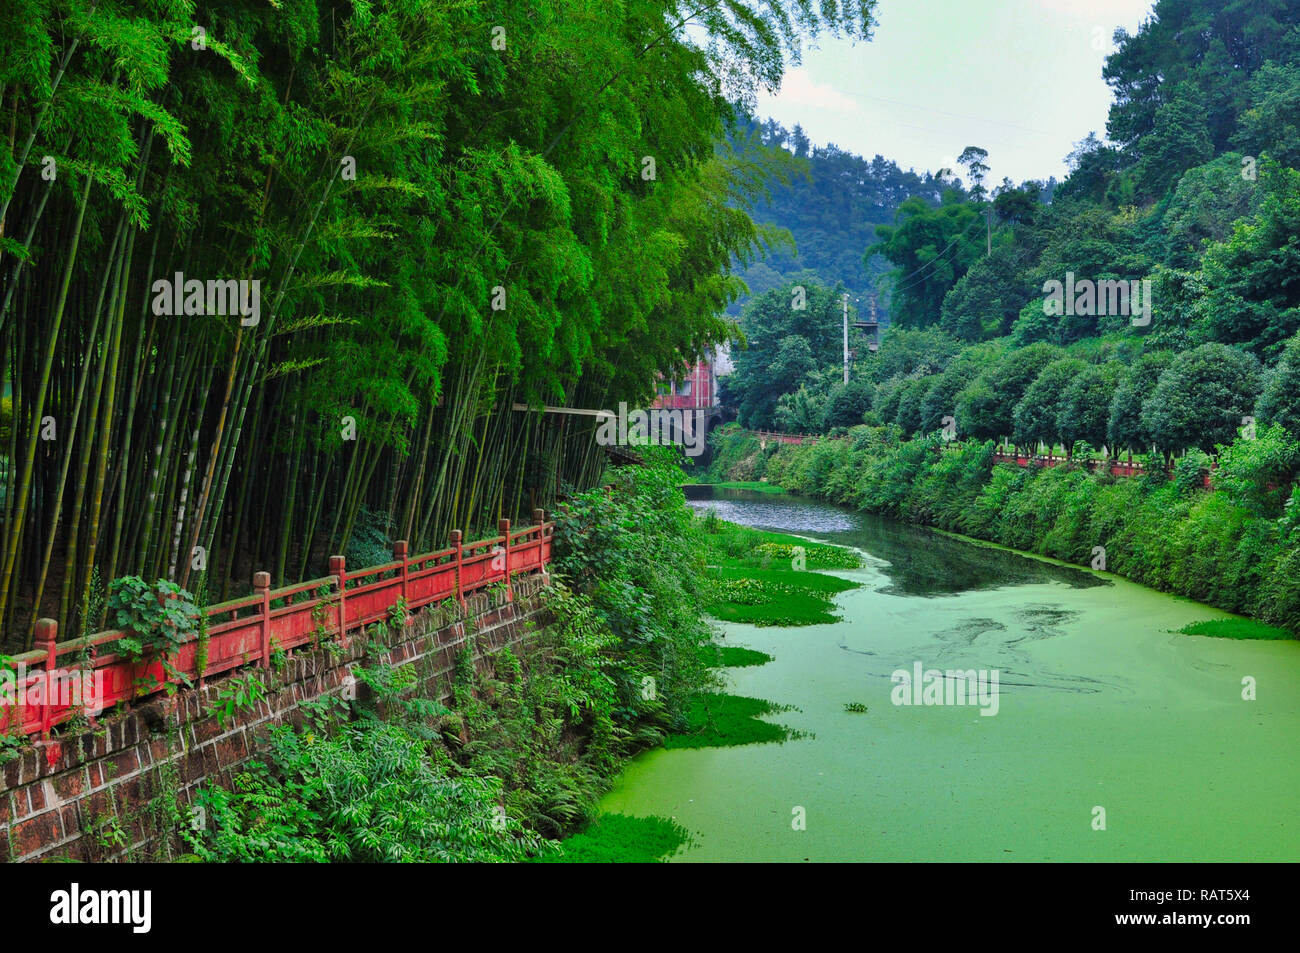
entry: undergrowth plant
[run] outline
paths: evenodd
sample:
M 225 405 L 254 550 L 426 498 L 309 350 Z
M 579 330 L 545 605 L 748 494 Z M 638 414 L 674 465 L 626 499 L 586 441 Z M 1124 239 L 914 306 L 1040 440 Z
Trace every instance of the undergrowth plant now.
M 658 732 L 684 727 L 691 697 L 712 684 L 712 675 L 700 659 L 699 648 L 710 641 L 712 632 L 702 613 L 707 597 L 705 548 L 679 486 L 680 474 L 672 448 L 643 447 L 644 466 L 619 468 L 606 476 L 613 490 L 598 489 L 577 495 L 556 516 L 554 572 L 565 580 L 574 592 L 589 599 L 597 620 L 615 636 L 610 672 L 620 700 L 615 719 L 648 741 Z
M 371 700 L 362 717 L 351 720 L 337 703 L 311 705 L 303 728 L 273 727 L 267 759 L 251 763 L 235 777 L 231 788 L 205 786 L 195 800 L 207 819 L 203 830 L 187 835 L 197 856 L 207 861 L 310 862 L 418 862 L 518 860 L 553 849 L 538 835 L 501 809 L 501 779 L 492 776 L 450 775 L 432 755 L 433 740 L 418 728 L 421 721 L 439 713 L 439 707 L 399 703 L 413 684 L 399 669 L 358 671 L 359 679 L 371 688 Z
M 211 713 L 223 729 L 237 712 L 249 710 L 266 699 L 268 692 L 266 684 L 256 672 L 241 676 L 234 676 L 225 680 Z
M 113 581 L 110 585 L 107 600 L 107 608 L 113 625 L 127 633 L 115 642 L 115 650 L 129 660 L 138 661 L 146 659 L 157 660 L 169 676 L 190 685 L 190 678 L 175 668 L 171 658 L 184 643 L 197 636 L 200 626 L 200 611 L 191 594 L 174 583 L 160 579 L 151 586 L 138 576 L 127 576 Z

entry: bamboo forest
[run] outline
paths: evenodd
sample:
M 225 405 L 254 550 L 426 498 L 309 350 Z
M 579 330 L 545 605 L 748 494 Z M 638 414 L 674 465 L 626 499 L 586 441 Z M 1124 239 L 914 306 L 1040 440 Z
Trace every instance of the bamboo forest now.
M 737 102 L 780 80 L 783 49 L 801 27 L 865 32 L 868 3 L 824 14 L 807 1 L 764 15 L 737 4 L 699 14 L 715 45 L 688 43 L 678 27 L 693 11 L 647 4 L 637 12 L 584 3 L 440 4 L 121 4 L 5 3 L 2 107 L 9 146 L 3 154 L 3 351 L 6 356 L 5 508 L 0 617 L 9 647 L 28 647 L 35 618 L 44 611 L 77 630 L 102 625 L 89 606 L 96 583 L 130 572 L 195 588 L 194 548 L 206 550 L 204 583 L 215 602 L 257 565 L 280 582 L 304 578 L 330 554 L 391 531 L 422 551 L 455 527 L 480 526 L 553 497 L 559 485 L 592 483 L 600 460 L 541 414 L 513 411 L 514 404 L 594 406 L 649 396 L 657 373 L 670 373 L 729 332 L 720 314 L 738 289 L 729 264 L 756 252 L 763 233 L 746 214 L 772 163 L 714 147 Z M 259 282 L 260 313 L 209 313 L 209 282 Z M 176 308 L 156 306 L 155 281 L 175 282 Z

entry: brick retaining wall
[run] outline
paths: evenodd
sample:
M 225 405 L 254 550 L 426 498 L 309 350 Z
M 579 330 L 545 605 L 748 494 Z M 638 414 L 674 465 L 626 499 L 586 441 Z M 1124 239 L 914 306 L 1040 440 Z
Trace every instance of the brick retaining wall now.
M 245 670 L 169 696 L 154 697 L 118 714 L 104 714 L 94 730 L 70 733 L 23 748 L 19 757 L 0 766 L 0 861 L 67 859 L 90 861 L 153 859 L 166 852 L 165 834 L 201 784 L 226 782 L 235 769 L 260 754 L 274 725 L 302 723 L 301 704 L 331 695 L 347 696 L 355 685 L 352 670 L 366 654 L 363 641 L 354 634 L 346 648 L 336 641 L 332 649 L 303 647 L 291 653 L 281 672 L 269 674 L 269 698 L 252 708 L 237 712 L 222 726 L 212 711 L 229 678 L 249 674 Z M 414 616 L 408 626 L 372 637 L 384 647 L 378 661 L 397 666 L 415 666 L 425 695 L 449 703 L 453 671 L 461 651 L 473 645 L 476 665 L 500 647 L 519 644 L 531 626 L 543 622 L 536 594 L 543 582 L 539 575 L 516 579 L 512 603 L 501 589 L 468 595 L 466 615 L 472 625 L 450 619 L 451 608 L 431 607 Z M 126 843 L 114 844 L 114 833 L 120 830 Z

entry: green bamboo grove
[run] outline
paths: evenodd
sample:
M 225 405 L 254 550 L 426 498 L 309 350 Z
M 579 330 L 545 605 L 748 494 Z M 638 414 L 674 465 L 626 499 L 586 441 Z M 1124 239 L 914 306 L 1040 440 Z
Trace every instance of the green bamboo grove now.
M 275 585 L 310 577 L 366 528 L 409 541 L 417 551 L 443 546 L 451 528 L 475 530 L 548 504 L 566 487 L 590 484 L 601 467 L 588 423 L 539 411 L 545 405 L 600 407 L 649 397 L 657 374 L 671 373 L 732 332 L 723 312 L 741 288 L 731 270 L 770 238 L 747 214 L 780 158 L 747 149 L 743 159 L 720 143 L 761 87 L 774 88 L 801 35 L 826 30 L 867 39 L 873 2 L 523 0 L 434 2 L 8 0 L 0 17 L 0 343 L 5 366 L 0 622 L 8 650 L 28 642 L 37 615 L 56 616 L 67 635 L 99 626 L 96 594 L 107 581 L 128 574 L 171 579 L 214 600 L 238 591 L 256 568 L 271 571 Z

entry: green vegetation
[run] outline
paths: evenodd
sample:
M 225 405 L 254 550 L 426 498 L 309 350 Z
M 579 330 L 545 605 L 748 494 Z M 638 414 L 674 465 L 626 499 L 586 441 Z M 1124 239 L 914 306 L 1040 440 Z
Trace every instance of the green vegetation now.
M 751 347 L 738 353 L 725 391 L 747 427 L 841 434 L 853 425 L 896 426 L 908 440 L 945 430 L 950 438 L 1011 444 L 1027 453 L 1044 446 L 1080 456 L 1161 453 L 1166 461 L 1196 451 L 1208 454 L 1274 424 L 1300 438 L 1295 394 L 1300 357 L 1300 296 L 1293 280 L 1294 236 L 1300 229 L 1300 153 L 1289 136 L 1300 99 L 1300 10 L 1277 4 L 1243 18 L 1237 7 L 1210 0 L 1161 0 L 1136 34 L 1121 34 L 1103 72 L 1115 95 L 1108 126 L 1111 146 L 1090 133 L 1069 156 L 1071 174 L 1064 182 L 986 183 L 988 152 L 972 145 L 960 155 L 966 182 L 949 172 L 937 179 L 939 194 L 912 194 L 862 247 L 869 267 L 887 260 L 895 269 L 877 283 L 892 287 L 889 327 L 877 355 L 859 346 L 849 385 L 840 380 L 839 289 L 788 276 L 748 301 L 739 324 Z M 715 448 L 714 480 L 748 481 L 771 476 L 758 446 L 723 437 Z
M 532 634 L 523 653 L 501 648 L 476 667 L 469 651 L 461 652 L 454 675 L 450 707 L 419 696 L 412 668 L 362 667 L 356 674 L 366 689 L 355 703 L 317 704 L 303 729 L 276 728 L 266 760 L 243 771 L 230 788 L 206 787 L 198 799 L 211 823 L 186 837 L 194 853 L 204 860 L 402 861 L 517 860 L 557 851 L 554 840 L 581 828 L 595 816 L 597 800 L 629 754 L 697 729 L 699 698 L 718 687 L 717 661 L 756 664 L 759 653 L 719 650 L 703 617 L 694 520 L 674 482 L 677 472 L 670 462 L 648 453 L 649 465 L 616 472 L 610 477 L 618 488 L 610 497 L 602 490 L 576 496 L 558 521 L 553 586 L 543 592 L 554 624 Z M 221 694 L 217 707 L 223 718 L 260 694 L 234 681 Z M 657 850 L 677 835 L 661 827 L 645 834 L 645 850 Z
M 209 713 L 216 719 L 219 726 L 224 728 L 237 712 L 254 708 L 267 697 L 268 687 L 259 674 L 254 672 L 243 676 L 236 675 L 224 680 L 213 709 Z
M 711 574 L 715 581 L 711 596 L 706 605 L 708 613 L 722 621 L 784 627 L 830 623 L 841 618 L 833 609 L 832 598 L 836 592 L 851 588 L 856 585 L 841 579 L 827 585 L 819 574 L 784 570 L 757 570 L 746 568 L 731 570 L 723 568 Z
M 861 564 L 856 554 L 845 548 L 813 543 L 791 536 L 726 523 L 709 514 L 700 522 L 709 565 L 705 575 L 709 588 L 704 601 L 708 612 L 719 620 L 771 626 L 794 626 L 827 623 L 838 620 L 832 601 L 835 594 L 857 587 L 857 583 L 810 569 L 856 568 Z
M 822 430 L 820 414 L 812 411 L 808 392 L 827 393 L 837 375 L 836 364 L 841 354 L 841 300 L 834 290 L 815 283 L 789 282 L 754 298 L 745 308 L 742 325 L 748 346 L 734 355 L 735 369 L 723 382 L 723 402 L 738 408 L 740 424 L 753 429 L 805 432 Z
M 274 728 L 267 759 L 240 773 L 230 789 L 206 787 L 198 799 L 209 821 L 203 831 L 186 836 L 199 858 L 215 861 L 428 861 L 517 860 L 556 849 L 544 838 L 559 835 L 588 817 L 626 739 L 612 728 L 613 690 L 601 652 L 612 639 L 593 626 L 591 610 L 581 599 L 557 587 L 549 603 L 558 625 L 534 636 L 538 649 L 521 660 L 504 648 L 491 656 L 487 672 L 478 671 L 463 651 L 455 674 L 452 709 L 419 696 L 412 668 L 358 668 L 358 680 L 370 690 L 350 706 L 337 701 L 309 706 L 310 717 L 302 729 Z
M 165 579 L 159 579 L 152 587 L 138 577 L 123 577 L 110 584 L 106 604 L 113 627 L 127 633 L 113 643 L 112 651 L 118 652 L 128 659 L 160 662 L 168 676 L 190 685 L 188 676 L 176 669 L 171 660 L 177 650 L 182 644 L 198 635 L 201 627 L 200 611 L 191 594 Z
M 947 174 L 939 198 L 913 194 L 863 248 L 867 260 L 891 262 L 891 321 L 877 354 L 859 346 L 848 386 L 840 381 L 838 292 L 788 279 L 748 301 L 739 325 L 752 347 L 738 354 L 726 389 L 747 427 L 818 431 L 834 438 L 796 447 L 767 447 L 724 427 L 713 435 L 713 481 L 764 481 L 795 491 L 1090 566 L 1104 547 L 1105 567 L 1141 582 L 1300 631 L 1300 485 L 1300 293 L 1292 277 L 1300 215 L 1300 154 L 1290 136 L 1300 98 L 1300 7 L 1279 4 L 1242 19 L 1236 7 L 1211 0 L 1159 0 L 1137 33 L 1119 35 L 1103 72 L 1115 95 L 1107 131 L 1113 146 L 1090 134 L 1076 145 L 1066 181 L 986 184 L 988 152 L 971 146 L 959 157 L 967 182 Z M 1072 464 L 1049 470 L 992 465 L 995 446 L 1026 454 L 1059 448 Z M 1081 466 L 1118 459 L 1141 460 L 1148 476 L 1119 481 Z
M 1116 478 L 1071 464 L 1046 469 L 993 463 L 994 442 L 945 441 L 937 434 L 908 441 L 896 427 L 862 427 L 852 429 L 846 438 L 774 449 L 763 464 L 770 478 L 788 490 L 1078 564 L 1091 566 L 1103 547 L 1106 569 L 1157 589 L 1176 593 L 1295 631 L 1300 629 L 1300 508 L 1294 502 L 1300 495 L 1289 479 L 1297 460 L 1296 440 L 1278 426 L 1269 427 L 1251 440 L 1239 440 L 1221 452 L 1213 491 L 1203 487 L 1204 455 L 1188 454 L 1167 477 L 1158 467 L 1143 478 Z
M 779 494 L 785 492 L 781 487 L 761 481 L 730 481 L 711 484 L 721 489 L 739 489 L 772 494 Z
M 777 705 L 766 700 L 723 693 L 702 693 L 692 699 L 687 725 L 682 732 L 668 737 L 663 746 L 670 749 L 733 746 L 762 743 L 780 742 L 805 737 L 804 733 L 760 719 L 764 716 L 790 711 L 790 707 Z
M 546 848 L 546 842 L 503 813 L 498 804 L 500 781 L 480 778 L 451 779 L 434 768 L 417 733 L 394 724 L 365 722 L 332 726 L 331 736 L 280 728 L 273 733 L 270 766 L 256 763 L 235 778 L 231 791 L 215 786 L 204 788 L 198 800 L 207 817 L 207 830 L 190 835 L 196 855 L 207 861 L 402 862 L 518 860 Z
M 707 472 L 702 475 L 691 475 L 693 480 L 721 485 L 759 483 L 762 476 L 762 466 L 766 458 L 759 439 L 748 434 L 737 424 L 728 424 L 712 431 L 709 438 L 711 449 L 711 462 Z M 776 484 L 761 483 L 765 486 L 776 486 Z
M 736 1 L 688 10 L 675 4 L 614 4 L 593 0 L 414 0 L 345 4 L 306 0 L 120 3 L 101 0 L 12 0 L 0 8 L 0 105 L 8 144 L 0 153 L 0 351 L 13 393 L 0 422 L 0 471 L 6 516 L 0 542 L 0 631 L 22 647 L 37 615 L 55 616 L 67 634 L 103 625 L 88 603 L 91 575 L 165 577 L 192 591 L 194 574 L 207 571 L 214 603 L 245 587 L 253 569 L 270 571 L 275 585 L 323 575 L 329 554 L 389 554 L 392 540 L 408 539 L 413 554 L 441 548 L 454 527 L 471 533 L 553 503 L 563 488 L 591 486 L 604 464 L 600 447 L 575 443 L 552 416 L 513 411 L 514 404 L 605 407 L 648 400 L 659 374 L 672 375 L 735 331 L 725 309 L 745 290 L 735 272 L 783 234 L 749 218 L 768 185 L 797 171 L 790 154 L 748 137 L 746 111 L 760 89 L 775 89 L 804 35 L 870 38 L 874 2 Z
M 739 646 L 711 644 L 702 650 L 703 655 L 709 665 L 721 668 L 734 668 L 760 666 L 774 660 L 773 656 L 763 652 Z
M 1293 633 L 1285 629 L 1267 625 L 1248 619 L 1216 619 L 1189 624 L 1180 630 L 1184 634 L 1244 640 L 1281 640 L 1295 638 Z
M 946 186 L 944 179 L 928 172 L 903 171 L 894 163 L 879 156 L 869 159 L 845 151 L 832 144 L 813 146 L 799 124 L 790 131 L 769 118 L 760 124 L 747 123 L 743 128 L 748 137 L 736 134 L 731 137 L 737 149 L 763 147 L 787 151 L 803 172 L 787 182 L 772 182 L 768 197 L 753 210 L 755 220 L 790 231 L 798 247 L 775 244 L 761 260 L 754 261 L 739 273 L 754 296 L 794 281 L 831 286 L 840 285 L 853 296 L 872 293 L 887 266 L 882 260 L 863 260 L 862 249 L 873 240 L 876 225 L 891 222 L 900 200 L 913 195 L 937 202 Z M 739 316 L 745 297 L 732 304 L 729 313 Z M 880 316 L 887 316 L 886 301 L 880 300 Z
M 557 516 L 553 572 L 591 605 L 594 620 L 618 640 L 608 650 L 617 663 L 610 668 L 616 699 L 615 723 L 633 731 L 643 744 L 653 744 L 664 732 L 684 726 L 690 695 L 714 682 L 700 651 L 712 641 L 712 629 L 703 617 L 705 561 L 694 518 L 679 487 L 680 471 L 675 464 L 677 456 L 671 448 L 647 448 L 645 466 L 622 467 L 607 474 L 611 492 L 598 489 L 576 495 Z
M 719 519 L 710 510 L 698 520 L 710 564 L 721 558 L 735 565 L 762 568 L 789 566 L 793 568 L 797 559 L 801 569 L 856 569 L 862 565 L 857 553 L 843 547 L 817 543 L 795 536 L 729 523 Z
M 367 664 L 353 668 L 361 690 L 351 703 L 334 696 L 305 706 L 303 724 L 275 726 L 263 754 L 223 785 L 207 784 L 195 796 L 202 823 L 192 830 L 175 808 L 168 849 L 205 862 L 388 862 L 507 861 L 542 859 L 646 861 L 670 854 L 689 839 L 679 826 L 660 819 L 597 819 L 597 801 L 628 756 L 649 746 L 694 747 L 785 741 L 800 734 L 758 718 L 788 710 L 766 701 L 723 694 L 720 668 L 765 664 L 772 656 L 737 646 L 717 645 L 705 617 L 704 546 L 699 522 L 684 504 L 671 451 L 651 451 L 646 464 L 609 473 L 614 490 L 577 494 L 557 521 L 553 585 L 541 591 L 552 624 L 530 635 L 523 649 L 498 648 L 476 665 L 469 647 L 458 655 L 447 705 L 423 696 L 416 668 L 379 665 L 382 640 L 369 643 Z M 223 680 L 211 714 L 221 725 L 277 688 L 253 673 Z M 763 541 L 772 551 L 751 558 L 787 558 L 789 543 L 780 537 Z M 368 632 L 405 627 L 403 606 Z M 827 547 L 809 553 L 813 563 L 843 562 Z M 100 826 L 103 851 L 115 844 L 115 828 Z M 141 595 L 160 602 L 147 586 Z M 726 538 L 743 545 L 737 531 Z
M 619 814 L 602 814 L 582 831 L 564 840 L 561 853 L 542 855 L 537 862 L 552 863 L 646 863 L 662 861 L 691 842 L 691 836 L 685 829 L 670 819 L 658 817 L 635 817 Z

